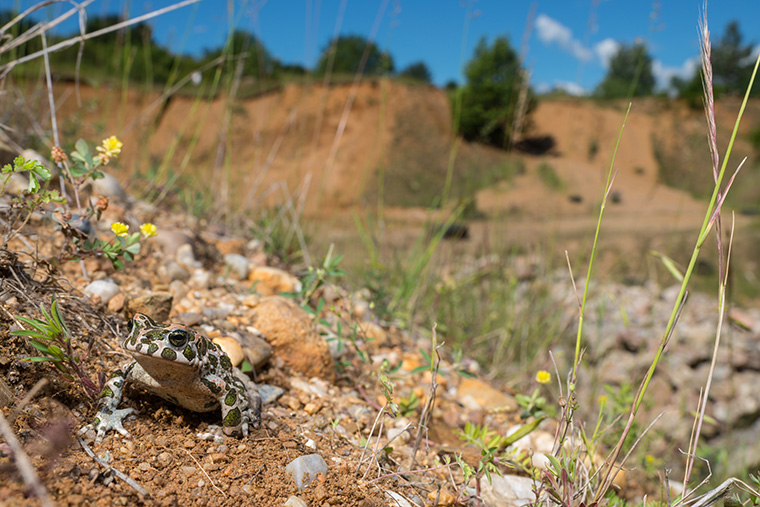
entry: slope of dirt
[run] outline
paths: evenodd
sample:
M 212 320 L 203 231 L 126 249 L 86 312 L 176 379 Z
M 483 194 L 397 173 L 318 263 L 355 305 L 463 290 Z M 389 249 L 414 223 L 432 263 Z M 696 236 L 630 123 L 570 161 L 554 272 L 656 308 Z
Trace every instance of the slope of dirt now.
M 73 84 L 61 83 L 55 89 L 61 133 L 68 143 L 73 136 L 95 139 L 115 133 L 129 146 L 142 146 L 140 150 L 125 149 L 120 179 L 135 188 L 151 188 L 171 181 L 204 191 L 209 205 L 233 215 L 245 210 L 294 202 L 319 222 L 313 234 L 324 247 L 334 242 L 349 258 L 361 248 L 353 216 L 381 211 L 382 245 L 392 251 L 410 244 L 426 229 L 429 220 L 442 220 L 446 212 L 428 209 L 442 195 L 453 151 L 452 205 L 462 193 L 470 195 L 485 182 L 490 186 L 477 192 L 475 215 L 484 218 L 470 223 L 470 241 L 455 248 L 476 253 L 486 245 L 509 249 L 556 243 L 558 255 L 581 244 L 594 230 L 611 156 L 623 122 L 626 104 L 601 104 L 588 100 L 543 100 L 533 114 L 528 136 L 550 136 L 557 144 L 549 154 L 508 156 L 500 151 L 469 143 L 456 144 L 451 127 L 449 101 L 444 91 L 428 86 L 411 86 L 383 80 L 351 85 L 286 85 L 282 90 L 229 104 L 224 96 L 207 101 L 176 95 L 163 105 L 157 94 L 81 87 L 82 107 L 78 107 Z M 703 113 L 673 100 L 636 100 L 624 130 L 615 162 L 615 179 L 607 208 L 603 238 L 616 253 L 654 249 L 681 250 L 701 222 L 705 206 L 691 194 L 704 195 L 712 179 Z M 738 209 L 754 209 L 760 196 L 758 177 L 746 168 L 728 201 Z M 717 105 L 719 145 L 725 146 L 739 103 L 728 98 Z M 732 160 L 752 153 L 746 138 L 754 127 L 760 104 L 750 103 Z M 562 187 L 550 188 L 538 175 L 547 169 L 557 175 Z M 161 199 L 175 190 L 158 188 Z M 523 165 L 524 172 L 505 168 Z M 665 183 L 687 189 L 678 191 Z

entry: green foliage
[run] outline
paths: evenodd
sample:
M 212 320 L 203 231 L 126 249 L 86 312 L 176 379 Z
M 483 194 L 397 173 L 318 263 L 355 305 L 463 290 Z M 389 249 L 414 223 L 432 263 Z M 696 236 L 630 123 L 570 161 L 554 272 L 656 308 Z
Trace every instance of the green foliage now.
M 303 302 L 308 302 L 317 289 L 324 285 L 328 280 L 344 276 L 345 272 L 340 269 L 339 265 L 344 255 L 339 255 L 333 256 L 334 244 L 331 244 L 325 257 L 321 265 L 317 267 L 309 266 L 308 271 L 302 282 L 302 289 L 299 295 Z
M 625 417 L 630 411 L 630 407 L 634 400 L 635 392 L 633 387 L 630 383 L 626 382 L 616 388 L 610 385 L 605 384 L 604 389 L 607 394 L 602 397 L 602 405 L 601 410 L 605 417 L 606 424 L 610 425 L 620 421 L 625 421 Z M 624 448 L 629 449 L 633 444 L 641 433 L 643 429 L 640 421 L 634 420 L 624 443 Z M 603 437 L 602 442 L 611 447 L 617 442 L 618 437 L 613 433 L 605 433 Z
M 744 44 L 738 21 L 734 20 L 728 24 L 722 36 L 712 48 L 712 55 L 711 59 L 713 72 L 714 85 L 726 92 L 733 95 L 743 94 L 747 86 L 754 63 L 751 57 L 754 47 L 754 43 Z
M 47 182 L 51 177 L 51 173 L 45 166 L 35 160 L 27 160 L 22 157 L 15 157 L 13 165 L 7 163 L 0 171 L 1 176 L 0 195 L 14 174 L 26 173 L 29 182 L 26 192 L 21 193 L 13 199 L 10 208 L 10 225 L 4 235 L 2 244 L 4 249 L 10 240 L 17 235 L 26 224 L 34 211 L 49 203 L 62 203 L 66 201 L 59 195 L 58 190 L 42 190 L 40 181 Z
M 631 97 L 647 96 L 652 94 L 655 86 L 655 80 L 652 70 L 652 59 L 644 45 L 639 43 L 631 45 L 621 45 L 616 54 L 610 61 L 608 70 L 606 75 L 595 91 L 595 95 L 601 98 L 608 99 Z
M 401 399 L 398 404 L 399 414 L 404 417 L 412 417 L 416 413 L 416 409 L 419 405 L 420 399 L 413 390 L 409 395 Z
M 522 410 L 520 415 L 521 419 L 525 420 L 531 417 L 536 418 L 542 418 L 548 416 L 554 417 L 555 413 L 554 407 L 548 404 L 546 398 L 540 395 L 540 389 L 536 388 L 530 396 L 517 393 L 515 397 L 518 404 Z
M 459 116 L 459 132 L 467 140 L 481 142 L 499 147 L 505 147 L 509 145 L 510 131 L 513 123 L 518 93 L 523 83 L 523 75 L 518 56 L 505 36 L 494 40 L 491 46 L 482 38 L 475 49 L 474 55 L 465 68 L 466 86 L 458 90 L 459 96 L 455 99 L 454 114 Z M 531 91 L 528 112 L 536 106 Z M 457 106 L 457 100 L 461 100 L 461 112 Z
M 98 387 L 85 373 L 82 366 L 80 357 L 74 354 L 71 339 L 71 335 L 60 312 L 56 298 L 53 296 L 49 313 L 42 304 L 39 308 L 46 320 L 17 316 L 16 318 L 34 329 L 28 330 L 11 331 L 11 334 L 26 337 L 29 344 L 39 351 L 41 355 L 22 359 L 23 362 L 47 362 L 52 363 L 58 373 L 65 379 L 72 382 L 78 380 L 88 395 L 93 399 L 97 398 L 99 391 Z
M 128 226 L 118 223 L 111 225 L 115 237 L 107 242 L 90 237 L 81 225 L 93 218 L 100 219 L 101 213 L 108 205 L 104 198 L 84 211 L 79 203 L 79 189 L 85 182 L 104 177 L 99 169 L 120 153 L 122 143 L 113 136 L 103 141 L 95 154 L 84 140 L 78 140 L 70 158 L 58 147 L 53 148 L 53 156 L 58 162 L 61 177 L 74 189 L 78 215 L 74 215 L 68 201 L 59 195 L 58 190 L 44 190 L 40 183 L 50 180 L 52 176 L 50 170 L 38 161 L 16 157 L 13 165 L 7 164 L 2 169 L 1 194 L 13 174 L 28 172 L 29 185 L 26 190 L 13 199 L 10 208 L 10 225 L 3 238 L 3 248 L 24 227 L 34 212 L 50 204 L 61 205 L 53 210 L 58 224 L 54 227 L 63 234 L 65 241 L 59 255 L 51 262 L 76 261 L 93 256 L 101 256 L 110 260 L 115 269 L 124 269 L 124 261 L 132 261 L 139 252 L 141 235 L 146 238 L 157 234 L 153 224 L 142 224 L 140 232 L 128 235 Z
M 237 60 L 242 58 L 244 63 L 242 75 L 260 77 L 271 76 L 275 70 L 281 68 L 260 40 L 251 33 L 237 29 L 230 35 L 224 48 L 205 51 L 203 60 L 209 62 L 225 54 L 232 58 L 234 61 L 233 65 L 237 65 Z
M 491 474 L 502 475 L 498 465 L 512 460 L 510 454 L 499 455 L 501 450 L 513 444 L 536 429 L 544 418 L 539 418 L 523 426 L 508 436 L 503 436 L 483 425 L 476 425 L 468 421 L 465 425 L 464 430 L 457 430 L 456 432 L 460 439 L 468 444 L 478 447 L 481 451 L 481 457 L 475 468 L 464 462 L 459 455 L 456 456 L 457 462 L 462 470 L 465 484 L 468 484 L 471 479 L 475 479 L 479 490 L 480 481 L 484 475 L 491 483 Z
M 296 293 L 283 293 L 284 296 L 300 299 L 302 309 L 312 316 L 321 327 L 323 335 L 327 335 L 326 342 L 337 341 L 337 351 L 341 352 L 346 342 L 350 342 L 355 352 L 363 363 L 369 363 L 369 355 L 359 346 L 359 338 L 358 325 L 355 323 L 348 325 L 350 331 L 346 332 L 343 325 L 348 322 L 340 313 L 336 313 L 334 308 L 329 308 L 335 318 L 331 320 L 322 316 L 325 311 L 325 299 L 321 297 L 315 302 L 311 300 L 318 289 L 330 281 L 345 275 L 344 271 L 338 267 L 343 257 L 342 255 L 333 256 L 334 245 L 331 244 L 321 266 L 316 267 L 310 266 L 306 275 L 302 280 L 301 290 Z M 339 363 L 339 367 L 347 367 L 351 363 L 345 362 Z
M 427 66 L 424 62 L 421 61 L 410 64 L 398 73 L 398 77 L 405 78 L 429 84 L 432 82 L 432 76 Z
M 382 52 L 374 42 L 368 41 L 365 37 L 357 35 L 347 35 L 334 38 L 323 51 L 319 59 L 315 71 L 316 75 L 325 75 L 332 61 L 331 72 L 335 74 L 354 74 L 358 71 L 365 52 L 367 52 L 367 57 L 363 72 L 364 75 L 385 75 L 394 71 L 394 65 L 392 57 L 387 52 Z
M 101 255 L 110 261 L 115 269 L 119 270 L 124 269 L 124 261 L 131 262 L 140 251 L 141 247 L 140 242 L 141 233 L 137 232 L 126 236 L 115 235 L 112 239 L 105 241 L 95 238 L 85 240 L 78 245 L 78 253 L 73 255 L 69 260 L 79 260 L 84 257 L 91 255 Z

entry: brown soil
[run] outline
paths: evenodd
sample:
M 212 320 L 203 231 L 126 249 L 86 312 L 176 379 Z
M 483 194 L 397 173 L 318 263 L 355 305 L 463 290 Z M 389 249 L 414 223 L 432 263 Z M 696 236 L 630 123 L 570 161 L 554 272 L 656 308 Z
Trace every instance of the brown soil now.
M 55 505 L 246 505 L 281 506 L 289 496 L 296 495 L 311 505 L 382 506 L 383 491 L 389 487 L 388 479 L 374 482 L 356 480 L 360 450 L 332 431 L 327 417 L 335 418 L 344 405 L 337 403 L 310 416 L 297 400 L 300 410 L 288 407 L 286 401 L 265 407 L 262 427 L 239 439 L 225 437 L 222 443 L 201 440 L 195 435 L 218 423 L 218 413 L 198 414 L 129 388 L 120 407 L 134 406 L 139 417 L 126 419 L 125 426 L 133 437 L 129 440 L 111 432 L 101 444 L 90 444 L 97 455 L 149 492 L 146 497 L 93 461 L 73 433 L 93 417 L 96 403 L 86 397 L 80 385 L 64 381 L 47 367 L 19 361 L 33 354 L 23 338 L 7 334 L 14 325 L 9 315 L 38 314 L 32 309 L 40 303 L 48 305 L 50 295 L 55 294 L 78 345 L 77 354 L 86 355 L 85 365 L 88 371 L 110 372 L 127 361 L 120 348 L 117 337 L 124 328 L 124 318 L 91 305 L 88 300 L 77 296 L 78 291 L 66 291 L 48 279 L 42 283 L 24 277 L 24 271 L 4 254 L 2 272 L 9 280 L 5 287 L 0 342 L 0 383 L 12 389 L 2 413 L 10 422 Z M 37 505 L 19 475 L 12 452 L 4 443 L 0 451 L 0 496 L 3 505 Z M 295 457 L 316 452 L 324 456 L 331 472 L 300 493 L 284 470 Z M 258 381 L 288 387 L 288 378 L 276 367 L 261 372 Z M 47 381 L 31 401 L 21 401 L 42 378 Z M 135 272 L 155 273 L 157 257 Z M 356 384 L 337 381 L 338 393 L 347 392 Z M 63 268 L 70 280 L 78 278 L 74 264 Z M 310 438 L 319 451 L 304 446 Z M 87 262 L 91 273 L 99 264 Z M 42 279 L 40 271 L 35 278 Z

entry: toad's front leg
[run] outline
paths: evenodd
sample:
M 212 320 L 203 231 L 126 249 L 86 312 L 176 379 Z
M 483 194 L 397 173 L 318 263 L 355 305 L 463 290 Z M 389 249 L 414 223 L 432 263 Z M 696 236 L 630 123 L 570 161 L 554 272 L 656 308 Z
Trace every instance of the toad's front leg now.
M 104 386 L 101 392 L 98 404 L 98 410 L 92 423 L 86 426 L 80 430 L 80 434 L 93 427 L 97 432 L 96 443 L 101 442 L 103 438 L 109 430 L 115 430 L 127 437 L 131 437 L 128 431 L 123 428 L 123 419 L 135 410 L 133 408 L 121 409 L 116 408 L 121 401 L 126 381 L 137 362 L 133 361 L 122 368 L 113 372 Z
M 250 422 L 257 426 L 259 418 L 257 414 L 252 413 L 249 406 L 250 403 L 249 394 L 243 382 L 236 375 L 231 375 L 227 382 L 225 389 L 221 390 L 219 400 L 222 410 L 223 430 L 226 435 L 231 436 L 247 436 Z

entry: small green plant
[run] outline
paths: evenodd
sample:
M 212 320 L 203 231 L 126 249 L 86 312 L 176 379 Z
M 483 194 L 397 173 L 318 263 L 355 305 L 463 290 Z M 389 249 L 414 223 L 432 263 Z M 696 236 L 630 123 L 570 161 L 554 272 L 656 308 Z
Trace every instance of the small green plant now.
M 49 313 L 42 304 L 40 308 L 45 320 L 19 316 L 15 318 L 34 329 L 13 331 L 10 334 L 27 337 L 29 344 L 39 351 L 41 355 L 22 359 L 23 362 L 50 362 L 64 379 L 72 382 L 78 380 L 90 398 L 97 399 L 100 389 L 84 371 L 80 357 L 74 354 L 70 333 L 60 312 L 56 298 L 53 296 Z
M 540 391 L 537 387 L 530 396 L 520 394 L 516 394 L 515 397 L 522 410 L 520 415 L 521 419 L 525 420 L 531 417 L 540 418 L 547 416 L 554 416 L 555 412 L 554 408 L 548 404 L 546 398 L 539 395 Z
M 401 399 L 398 404 L 399 410 L 400 415 L 404 417 L 410 417 L 414 415 L 416 411 L 416 409 L 419 405 L 420 399 L 414 391 L 411 391 L 409 395 Z
M 481 479 L 485 476 L 491 484 L 491 474 L 502 475 L 498 465 L 515 462 L 509 453 L 501 453 L 501 451 L 532 432 L 544 418 L 539 418 L 523 426 L 508 436 L 503 436 L 483 425 L 477 425 L 467 422 L 463 431 L 457 429 L 457 434 L 462 441 L 477 447 L 481 450 L 481 457 L 476 467 L 471 466 L 462 460 L 461 456 L 456 455 L 456 459 L 461 469 L 465 480 L 465 484 L 469 484 L 471 479 L 475 479 L 477 496 L 479 499 Z
M 58 230 L 64 235 L 65 241 L 56 262 L 77 261 L 87 257 L 101 256 L 109 260 L 115 269 L 124 269 L 124 261 L 132 261 L 140 249 L 140 238 L 155 236 L 157 231 L 153 223 L 142 224 L 140 233 L 128 234 L 128 226 L 117 222 L 111 227 L 115 237 L 108 241 L 89 236 L 81 226 L 94 217 L 97 221 L 108 206 L 108 199 L 100 196 L 95 204 L 83 210 L 78 193 L 83 183 L 105 177 L 99 169 L 118 156 L 121 151 L 122 143 L 114 135 L 102 141 L 93 153 L 84 140 L 78 140 L 70 157 L 59 147 L 54 147 L 51 151 L 52 160 L 57 163 L 62 178 L 73 188 L 77 213 L 73 213 L 72 206 L 55 190 L 43 189 L 41 183 L 49 181 L 52 176 L 51 171 L 38 161 L 17 157 L 12 165 L 8 164 L 1 169 L 3 175 L 0 193 L 4 190 L 12 175 L 24 172 L 28 173 L 29 184 L 26 190 L 13 200 L 11 207 L 13 222 L 3 239 L 3 247 L 22 230 L 34 212 L 51 203 L 60 204 L 54 210 Z
M 47 203 L 64 203 L 65 201 L 56 190 L 41 190 L 40 181 L 45 182 L 51 179 L 51 172 L 41 163 L 32 159 L 28 160 L 23 157 L 16 157 L 12 165 L 8 164 L 2 167 L 1 173 L 3 177 L 0 186 L 0 194 L 2 194 L 11 178 L 16 174 L 27 173 L 28 181 L 28 186 L 26 191 L 13 199 L 10 208 L 11 222 L 3 238 L 3 247 L 21 231 L 36 210 Z M 20 225 L 15 225 L 20 221 Z
M 544 185 L 548 188 L 555 191 L 561 191 L 564 187 L 564 183 L 559 176 L 553 166 L 546 162 L 542 162 L 537 169 L 537 174 Z
M 346 274 L 338 267 L 343 257 L 342 255 L 333 256 L 334 244 L 330 244 L 327 254 L 321 265 L 317 267 L 309 266 L 308 272 L 302 281 L 302 289 L 298 296 L 304 303 L 308 303 L 315 292 L 329 280 L 335 278 L 344 276 Z
M 156 235 L 156 227 L 152 224 L 146 223 L 141 226 L 141 232 L 129 234 L 129 226 L 119 222 L 115 222 L 110 227 L 115 236 L 106 242 L 97 238 L 87 239 L 82 242 L 77 244 L 77 250 L 72 253 L 71 260 L 78 260 L 90 255 L 102 256 L 110 261 L 115 269 L 124 269 L 124 264 L 122 260 L 131 262 L 140 251 L 141 247 L 140 240 L 141 236 L 146 239 Z

